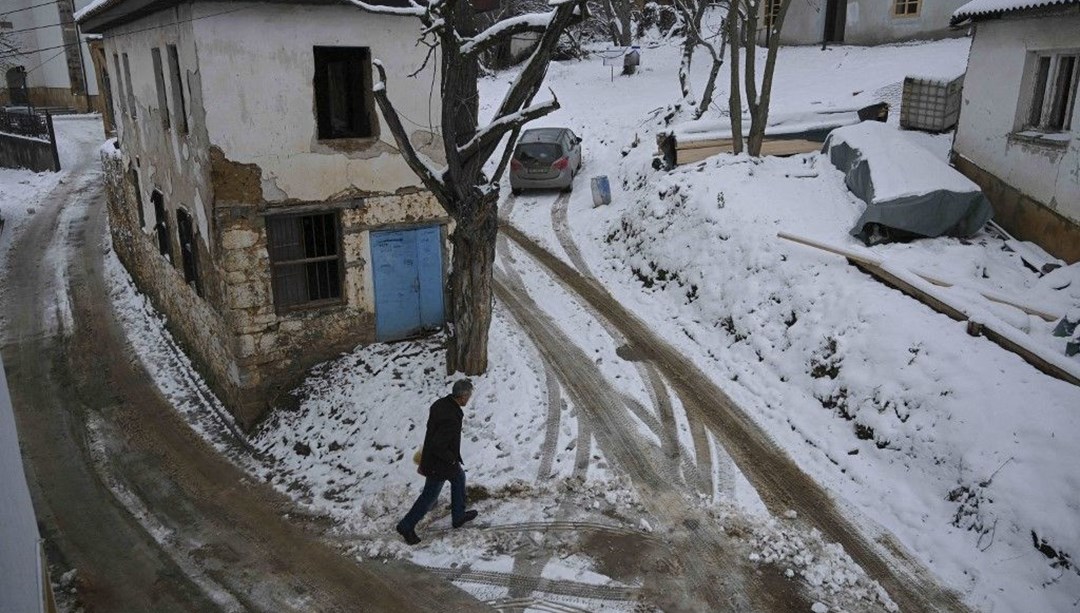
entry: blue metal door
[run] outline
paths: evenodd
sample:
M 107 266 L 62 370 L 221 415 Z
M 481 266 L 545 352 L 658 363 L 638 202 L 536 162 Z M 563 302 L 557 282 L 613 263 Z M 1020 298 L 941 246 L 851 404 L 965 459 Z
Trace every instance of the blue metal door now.
M 381 341 L 405 338 L 416 334 L 426 328 L 441 326 L 444 320 L 441 245 L 441 232 L 438 226 L 410 230 L 371 232 L 371 249 L 374 278 L 376 321 L 376 338 Z

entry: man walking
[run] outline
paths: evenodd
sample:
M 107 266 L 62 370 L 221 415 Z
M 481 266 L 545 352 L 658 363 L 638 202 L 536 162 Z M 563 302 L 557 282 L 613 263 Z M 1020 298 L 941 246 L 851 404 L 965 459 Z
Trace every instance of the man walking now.
M 409 545 L 416 545 L 421 539 L 415 534 L 415 526 L 436 503 L 445 481 L 449 481 L 451 485 L 452 526 L 457 529 L 478 516 L 475 510 L 465 510 L 465 495 L 466 483 L 460 449 L 463 414 L 462 408 L 468 404 L 474 387 L 469 379 L 461 379 L 454 383 L 451 395 L 439 399 L 430 406 L 426 433 L 420 460 L 419 472 L 426 477 L 424 488 L 407 514 L 396 526 L 397 531 Z

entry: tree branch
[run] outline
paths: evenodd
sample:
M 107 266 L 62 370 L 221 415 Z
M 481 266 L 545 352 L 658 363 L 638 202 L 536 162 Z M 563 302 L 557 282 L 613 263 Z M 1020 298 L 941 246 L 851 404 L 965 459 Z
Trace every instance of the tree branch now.
M 482 129 L 464 145 L 459 148 L 459 155 L 465 164 L 479 152 L 497 144 L 508 131 L 519 130 L 525 123 L 546 115 L 561 107 L 552 91 L 552 100 L 532 106 L 512 114 L 500 117 Z
M 547 13 L 533 13 L 501 20 L 461 45 L 461 52 L 465 54 L 478 54 L 506 39 L 518 34 L 529 32 L 543 33 L 549 26 L 555 15 L 555 10 Z
M 386 89 L 387 78 L 385 68 L 379 60 L 374 60 L 373 64 L 379 76 L 379 82 L 373 86 L 375 100 L 383 117 L 389 127 L 401 154 L 409 166 L 422 182 L 434 195 L 451 216 L 455 214 L 454 206 L 443 179 L 444 172 L 437 169 L 427 160 L 421 157 L 412 144 L 396 110 L 393 106 L 388 97 Z

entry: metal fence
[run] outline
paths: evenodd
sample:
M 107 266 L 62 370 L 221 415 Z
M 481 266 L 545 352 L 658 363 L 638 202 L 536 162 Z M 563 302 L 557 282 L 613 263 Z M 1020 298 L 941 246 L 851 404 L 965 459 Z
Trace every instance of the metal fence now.
M 39 114 L 28 109 L 14 108 L 0 109 L 0 132 L 49 140 L 51 138 L 49 126 L 50 117 L 46 114 Z

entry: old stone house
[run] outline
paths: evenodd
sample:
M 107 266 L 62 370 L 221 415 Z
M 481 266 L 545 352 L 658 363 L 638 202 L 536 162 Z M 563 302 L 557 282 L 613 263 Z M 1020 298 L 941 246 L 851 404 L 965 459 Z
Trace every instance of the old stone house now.
M 958 10 L 953 18 L 954 25 L 975 24 L 951 159 L 956 167 L 979 185 L 994 206 L 996 221 L 1019 238 L 1036 242 L 1051 253 L 1069 262 L 1080 261 L 1080 62 L 1080 0 L 974 0 Z
M 390 96 L 411 126 L 414 145 L 435 160 L 440 102 L 430 65 L 407 79 L 424 65 L 424 48 L 416 46 L 420 24 L 412 18 L 366 13 L 348 3 L 331 0 L 290 0 L 269 3 L 163 0 L 99 0 L 77 16 L 85 32 L 101 34 L 116 118 L 118 152 L 104 156 L 113 247 L 142 290 L 151 297 L 202 373 L 244 426 L 251 426 L 301 380 L 311 366 L 363 343 L 401 338 L 444 325 L 447 216 L 406 165 L 374 104 L 372 60 L 380 59 L 390 76 Z
M 862 45 L 873 45 L 921 39 L 932 39 L 963 35 L 963 30 L 949 29 L 949 17 L 968 0 L 791 0 L 781 32 L 781 43 L 797 45 L 839 43 Z M 780 0 L 767 0 L 764 23 L 768 23 L 780 6 Z

